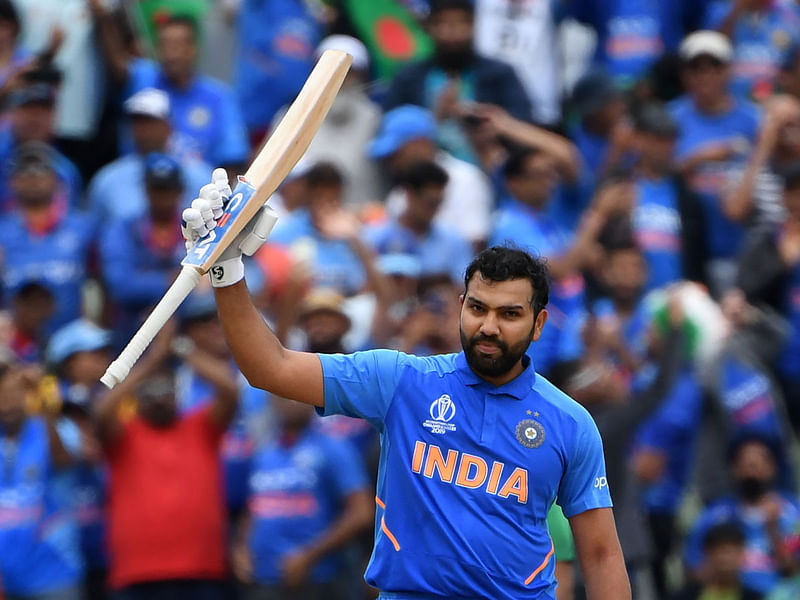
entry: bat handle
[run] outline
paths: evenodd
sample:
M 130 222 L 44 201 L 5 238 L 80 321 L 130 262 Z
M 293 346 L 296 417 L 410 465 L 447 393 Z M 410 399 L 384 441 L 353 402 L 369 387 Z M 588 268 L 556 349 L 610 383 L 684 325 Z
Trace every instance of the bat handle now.
M 130 370 L 154 338 L 184 300 L 199 282 L 202 275 L 195 267 L 184 266 L 175 280 L 165 294 L 115 361 L 110 364 L 100 381 L 107 387 L 111 389 L 126 378 Z

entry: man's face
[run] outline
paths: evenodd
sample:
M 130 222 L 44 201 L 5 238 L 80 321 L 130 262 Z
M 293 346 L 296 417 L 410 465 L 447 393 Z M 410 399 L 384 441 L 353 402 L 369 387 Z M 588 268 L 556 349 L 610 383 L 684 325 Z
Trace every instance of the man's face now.
M 134 116 L 131 120 L 131 132 L 136 150 L 141 154 L 146 154 L 152 152 L 163 152 L 166 147 L 171 131 L 168 122 L 161 119 L 145 116 Z
M 15 138 L 21 143 L 32 141 L 49 142 L 53 136 L 54 110 L 53 105 L 42 103 L 30 103 L 14 108 L 11 112 L 11 118 L 12 128 Z
M 37 170 L 33 171 L 26 171 L 12 175 L 11 186 L 22 210 L 34 210 L 48 207 L 53 200 L 57 187 L 57 181 L 55 173 L 49 170 Z
M 644 260 L 639 251 L 635 249 L 623 249 L 609 252 L 607 259 L 607 265 L 605 273 L 606 283 L 614 299 L 628 303 L 636 300 L 644 286 L 646 278 L 646 268 Z
M 388 158 L 387 165 L 391 175 L 396 176 L 403 172 L 403 170 L 417 162 L 428 161 L 434 161 L 436 153 L 436 147 L 432 140 L 428 138 L 417 138 L 406 142 Z
M 160 372 L 148 378 L 137 387 L 135 395 L 137 399 L 137 409 L 142 418 L 155 427 L 162 428 L 168 427 L 174 423 L 177 417 L 177 405 L 175 395 L 175 377 L 169 372 Z
M 306 428 L 310 423 L 313 417 L 313 407 L 307 404 L 275 396 L 272 396 L 270 402 L 281 428 L 285 430 L 300 431 Z
M 429 32 L 434 41 L 436 58 L 441 66 L 445 68 L 460 69 L 466 66 L 472 55 L 473 33 L 473 16 L 469 12 L 459 9 L 445 9 L 437 12 L 429 20 Z
M 150 214 L 153 221 L 161 223 L 169 222 L 176 218 L 178 208 L 182 195 L 182 188 L 147 187 L 147 192 Z
M 193 29 L 188 24 L 172 24 L 164 26 L 159 30 L 158 39 L 158 52 L 161 64 L 168 79 L 181 81 L 189 78 L 193 72 L 197 54 L 197 48 Z
M 525 167 L 522 173 L 507 179 L 507 185 L 512 195 L 521 202 L 537 209 L 542 209 L 554 193 L 558 178 L 554 161 L 547 155 L 541 153 L 529 157 L 525 162 Z
M 229 351 L 220 322 L 216 314 L 212 314 L 207 317 L 193 321 L 187 326 L 186 331 L 187 335 L 197 347 L 201 348 L 215 356 L 221 358 L 227 358 L 229 355 Z
M 407 188 L 407 210 L 414 221 L 427 227 L 431 224 L 439 209 L 444 199 L 444 186 L 428 185 L 419 190 Z
M 301 326 L 306 336 L 306 345 L 309 352 L 331 353 L 340 352 L 342 348 L 342 340 L 350 327 L 348 320 L 341 314 L 332 310 L 319 310 L 307 315 L 303 318 Z
M 707 550 L 706 555 L 706 563 L 708 570 L 710 580 L 714 582 L 723 582 L 730 583 L 738 581 L 743 567 L 745 558 L 744 549 L 742 545 L 731 542 L 729 543 L 723 543 Z
M 317 185 L 309 188 L 309 195 L 310 201 L 309 210 L 312 222 L 316 224 L 325 219 L 331 213 L 340 209 L 342 205 L 342 201 L 343 187 L 336 185 Z
M 4 374 L 0 380 L 0 427 L 6 431 L 17 431 L 25 418 L 25 403 L 27 394 L 31 389 L 23 375 L 23 370 L 13 366 L 10 371 Z
M 756 499 L 765 493 L 769 491 L 777 474 L 777 466 L 769 449 L 764 444 L 755 441 L 743 444 L 739 449 L 734 459 L 733 466 L 733 474 L 739 488 L 739 493 L 747 499 Z
M 636 136 L 636 143 L 642 162 L 658 173 L 667 173 L 672 167 L 676 141 L 676 137 L 670 136 L 658 135 L 653 133 L 645 132 L 638 132 Z
M 13 306 L 14 320 L 17 327 L 22 331 L 30 335 L 37 334 L 52 315 L 55 308 L 55 304 L 53 296 L 41 289 L 40 291 L 34 294 L 28 294 L 25 299 L 15 298 L 13 302 Z
M 480 273 L 476 273 L 469 282 L 462 303 L 460 318 L 460 334 L 462 346 L 468 363 L 474 372 L 485 377 L 496 378 L 508 373 L 524 355 L 532 341 L 538 340 L 547 317 L 547 310 L 543 309 L 535 316 L 531 303 L 534 291 L 529 279 L 514 279 L 498 282 L 485 280 Z
M 64 366 L 64 370 L 70 382 L 88 385 L 94 385 L 104 373 L 110 361 L 110 356 L 108 350 L 104 349 L 85 351 L 78 352 L 69 357 Z
M 729 76 L 729 66 L 718 59 L 707 55 L 701 55 L 688 62 L 684 68 L 684 80 L 685 86 L 690 95 L 701 105 L 711 104 L 720 100 L 726 95 Z

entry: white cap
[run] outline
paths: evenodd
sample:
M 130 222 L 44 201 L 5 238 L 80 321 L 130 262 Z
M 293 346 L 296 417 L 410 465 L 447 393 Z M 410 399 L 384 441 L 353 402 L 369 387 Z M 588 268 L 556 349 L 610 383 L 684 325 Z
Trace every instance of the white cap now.
M 716 31 L 706 30 L 701 30 L 688 35 L 681 44 L 679 49 L 680 57 L 685 61 L 690 61 L 702 55 L 708 55 L 715 58 L 724 63 L 729 63 L 733 55 L 733 49 L 728 37 L 721 33 Z
M 337 34 L 329 36 L 322 40 L 317 48 L 316 52 L 317 58 L 326 50 L 339 50 L 348 53 L 353 57 L 352 68 L 357 70 L 364 71 L 368 70 L 369 66 L 369 55 L 366 46 L 359 40 L 351 36 L 345 35 Z
M 154 88 L 146 88 L 139 91 L 129 98 L 124 103 L 124 110 L 129 115 L 141 115 L 164 120 L 168 120 L 170 109 L 170 103 L 168 94 L 162 90 Z

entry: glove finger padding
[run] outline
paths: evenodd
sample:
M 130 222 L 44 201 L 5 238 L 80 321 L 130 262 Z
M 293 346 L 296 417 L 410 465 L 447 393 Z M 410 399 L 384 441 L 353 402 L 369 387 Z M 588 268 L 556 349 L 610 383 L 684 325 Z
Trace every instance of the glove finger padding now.
M 256 214 L 247 225 L 240 236 L 244 234 L 243 238 L 239 244 L 242 254 L 252 256 L 266 240 L 278 220 L 278 215 L 271 207 L 265 204 Z

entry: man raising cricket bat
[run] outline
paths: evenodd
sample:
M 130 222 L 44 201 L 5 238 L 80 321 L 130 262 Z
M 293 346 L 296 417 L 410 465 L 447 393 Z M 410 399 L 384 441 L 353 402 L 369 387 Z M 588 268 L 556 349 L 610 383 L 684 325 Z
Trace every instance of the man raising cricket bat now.
M 422 358 L 384 349 L 345 355 L 328 355 L 297 352 L 284 348 L 253 305 L 244 281 L 242 246 L 249 252 L 267 236 L 259 213 L 211 267 L 210 274 L 224 333 L 237 365 L 251 384 L 276 395 L 313 405 L 321 415 L 341 414 L 367 419 L 382 435 L 376 498 L 377 512 L 373 554 L 364 578 L 387 599 L 477 598 L 555 600 L 554 551 L 545 520 L 555 499 L 569 519 L 590 600 L 630 600 L 631 593 L 615 528 L 599 432 L 587 411 L 536 373 L 525 351 L 539 338 L 547 320 L 548 283 L 545 264 L 524 251 L 496 246 L 481 252 L 466 269 L 459 324 L 463 352 Z M 223 174 L 216 170 L 212 184 L 205 186 L 184 215 L 184 235 L 190 250 L 214 226 L 230 192 Z

